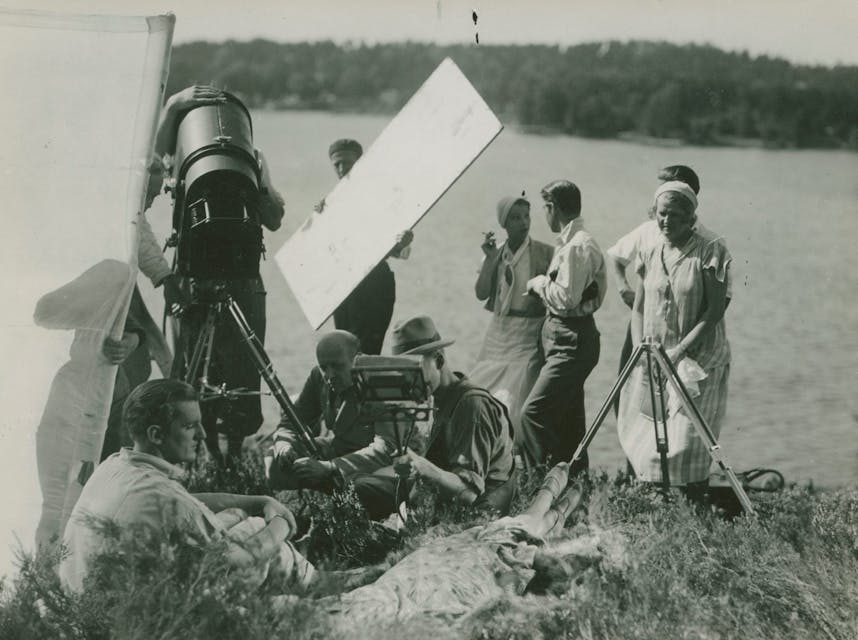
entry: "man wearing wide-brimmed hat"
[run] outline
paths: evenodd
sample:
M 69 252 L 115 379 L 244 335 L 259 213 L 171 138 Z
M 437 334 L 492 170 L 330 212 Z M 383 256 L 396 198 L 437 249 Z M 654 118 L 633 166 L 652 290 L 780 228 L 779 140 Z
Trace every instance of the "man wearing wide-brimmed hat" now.
M 400 477 L 412 478 L 419 477 L 425 482 L 435 486 L 443 496 L 467 504 L 487 505 L 506 513 L 512 496 L 511 476 L 513 469 L 513 432 L 505 407 L 487 391 L 470 383 L 463 374 L 453 371 L 443 350 L 455 341 L 442 338 L 430 316 L 417 316 L 399 324 L 394 329 L 392 351 L 394 355 L 420 356 L 424 376 L 435 403 L 434 419 L 424 452 L 410 450 L 394 460 L 394 468 Z M 365 493 L 357 481 L 359 493 Z
M 398 457 L 391 439 L 382 434 L 378 423 L 374 424 L 376 436 L 366 447 L 327 461 L 300 460 L 296 462 L 307 477 L 319 486 L 351 482 L 371 518 L 380 519 L 396 511 L 399 503 L 406 498 L 418 475 L 425 482 L 436 486 L 442 496 L 466 504 L 491 507 L 505 513 L 509 508 L 514 491 L 513 466 L 513 431 L 505 407 L 485 390 L 470 383 L 463 374 L 453 371 L 447 362 L 444 348 L 455 341 L 442 339 L 430 317 L 418 316 L 398 325 L 394 330 L 392 351 L 394 355 L 420 357 L 427 388 L 434 398 L 434 418 L 428 437 L 418 439 L 424 443 Z

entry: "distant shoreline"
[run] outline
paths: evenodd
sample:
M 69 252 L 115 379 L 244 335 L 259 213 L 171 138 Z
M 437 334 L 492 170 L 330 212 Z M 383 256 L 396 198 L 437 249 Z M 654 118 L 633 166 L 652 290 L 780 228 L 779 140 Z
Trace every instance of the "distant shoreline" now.
M 708 45 L 677 45 L 659 41 L 595 42 L 567 47 L 532 45 L 442 46 L 410 42 L 372 45 L 339 45 L 333 42 L 285 43 L 257 40 L 251 42 L 193 43 L 174 48 L 167 94 L 203 78 L 240 96 L 249 107 L 326 110 L 336 112 L 390 114 L 397 113 L 444 58 L 451 58 L 501 120 L 522 131 L 556 133 L 598 140 L 625 140 L 649 145 L 824 150 L 858 150 L 858 66 L 817 67 L 793 64 L 781 59 L 724 51 Z
M 598 137 L 566 132 L 559 128 L 543 125 L 525 125 L 515 122 L 505 122 L 504 127 L 523 134 L 541 136 L 566 136 L 609 141 L 616 141 L 662 148 L 677 148 L 689 146 L 714 148 L 809 151 L 842 151 L 854 153 L 858 150 L 846 146 L 840 147 L 803 147 L 784 144 L 778 145 L 759 138 L 719 135 L 707 141 L 695 141 L 674 137 L 661 137 L 648 135 L 632 131 L 624 131 L 612 136 Z M 292 112 L 312 112 L 348 116 L 392 117 L 395 113 L 385 111 L 337 109 L 308 105 L 292 105 L 286 106 L 270 104 L 252 107 L 254 110 L 285 113 Z

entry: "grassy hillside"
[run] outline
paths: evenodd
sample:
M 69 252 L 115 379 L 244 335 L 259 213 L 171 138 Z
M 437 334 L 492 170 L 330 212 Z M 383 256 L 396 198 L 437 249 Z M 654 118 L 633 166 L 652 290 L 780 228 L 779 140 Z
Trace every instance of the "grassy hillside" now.
M 574 579 L 541 595 L 511 596 L 474 613 L 456 629 L 442 623 L 387 626 L 381 619 L 372 629 L 354 629 L 350 637 L 516 639 L 547 638 L 635 638 L 852 639 L 858 635 L 858 493 L 849 490 L 823 491 L 796 487 L 755 499 L 759 517 L 727 520 L 710 510 L 693 508 L 680 499 L 666 502 L 650 488 L 603 475 L 591 478 L 587 507 L 579 522 L 566 525 L 613 531 L 621 538 L 628 561 L 621 565 L 602 563 L 582 569 Z M 69 597 L 60 590 L 49 558 L 22 557 L 20 572 L 0 590 L 0 637 L 5 639 L 66 638 L 97 640 L 103 638 L 307 639 L 332 637 L 331 622 L 317 598 L 344 589 L 344 584 L 321 584 L 308 593 L 299 593 L 279 610 L 273 609 L 269 596 L 289 589 L 275 583 L 252 593 L 220 566 L 218 548 L 202 550 L 141 535 L 123 540 L 113 532 L 114 545 L 102 558 L 89 591 L 81 597 Z M 381 561 L 381 568 L 390 566 L 425 539 L 456 531 L 480 520 L 462 510 L 437 510 L 428 499 L 417 504 L 402 539 L 380 538 L 360 516 L 354 502 L 346 495 L 335 510 L 331 498 L 317 497 L 308 508 L 315 514 L 316 530 L 306 551 L 323 568 L 334 569 Z M 241 474 L 227 477 L 206 472 L 192 480 L 195 488 L 251 489 L 260 477 L 259 467 L 251 461 Z M 520 503 L 524 504 L 540 478 L 523 477 Z

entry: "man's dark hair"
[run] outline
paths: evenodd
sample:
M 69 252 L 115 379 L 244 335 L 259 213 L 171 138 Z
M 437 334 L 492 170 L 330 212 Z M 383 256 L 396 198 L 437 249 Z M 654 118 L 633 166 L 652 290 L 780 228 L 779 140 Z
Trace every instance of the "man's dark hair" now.
M 662 182 L 675 181 L 679 181 L 685 183 L 693 190 L 695 194 L 699 194 L 700 186 L 699 178 L 695 171 L 689 167 L 684 165 L 670 165 L 660 170 L 658 174 L 657 179 Z
M 147 427 L 154 424 L 167 428 L 175 415 L 173 403 L 187 401 L 198 401 L 199 397 L 197 391 L 188 383 L 172 379 L 159 379 L 145 382 L 136 387 L 129 395 L 123 404 L 122 419 L 123 424 L 135 441 L 144 437 Z
M 344 138 L 345 139 L 339 139 L 335 141 L 330 145 L 328 153 L 330 159 L 336 153 L 342 151 L 350 151 L 354 153 L 359 157 L 362 156 L 363 150 L 362 146 L 356 140 Z
M 580 213 L 581 209 L 581 194 L 579 189 L 573 182 L 566 180 L 555 180 L 544 186 L 541 191 L 541 195 L 544 200 L 552 203 L 563 212 L 573 217 L 577 217 Z

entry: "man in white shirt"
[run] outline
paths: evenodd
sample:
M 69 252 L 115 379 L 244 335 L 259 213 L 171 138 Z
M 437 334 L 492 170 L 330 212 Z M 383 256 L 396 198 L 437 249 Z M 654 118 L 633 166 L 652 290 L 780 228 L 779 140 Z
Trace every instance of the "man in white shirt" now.
M 68 552 L 60 564 L 60 578 L 71 590 L 80 591 L 94 558 L 106 545 L 99 526 L 109 523 L 117 525 L 124 534 L 133 534 L 138 528 L 146 528 L 165 537 L 179 530 L 191 544 L 203 544 L 220 539 L 226 540 L 228 549 L 223 559 L 234 568 L 247 570 L 254 578 L 264 577 L 270 569 L 276 568 L 304 584 L 312 579 L 315 570 L 286 540 L 295 533 L 295 521 L 289 510 L 271 497 L 212 493 L 191 494 L 178 482 L 184 473 L 178 464 L 192 462 L 205 436 L 196 391 L 184 382 L 168 379 L 148 381 L 133 390 L 123 406 L 123 424 L 131 433 L 135 446 L 115 453 L 98 466 L 86 484 L 66 526 L 63 542 Z
M 599 247 L 591 235 L 584 229 L 581 217 L 581 198 L 578 186 L 567 180 L 556 180 L 545 186 L 541 191 L 549 227 L 559 235 L 548 273 L 531 278 L 527 284 L 528 294 L 539 296 L 548 311 L 541 337 L 546 361 L 531 392 L 523 405 L 522 424 L 537 434 L 542 449 L 541 456 L 543 461 L 550 455 L 554 462 L 569 461 L 585 433 L 584 382 L 599 360 L 600 337 L 592 315 L 602 305 L 607 285 L 605 262 Z M 571 470 L 575 472 L 588 468 L 586 453 Z

